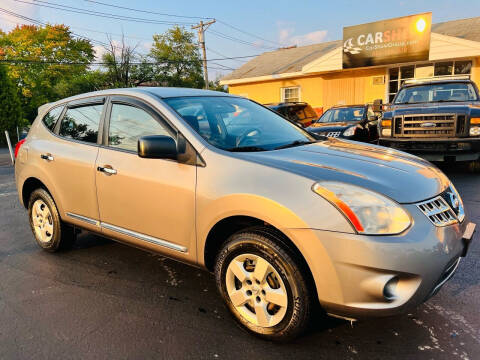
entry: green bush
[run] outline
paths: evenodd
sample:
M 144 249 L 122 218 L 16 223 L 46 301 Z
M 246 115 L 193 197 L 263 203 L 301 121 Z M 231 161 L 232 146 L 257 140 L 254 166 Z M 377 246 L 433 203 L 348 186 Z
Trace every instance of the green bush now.
M 22 118 L 22 111 L 19 98 L 16 87 L 8 76 L 7 71 L 4 65 L 0 64 L 0 142 L 2 145 L 6 145 L 5 130 L 9 131 L 10 136 L 12 143 L 15 143 L 17 139 L 16 132 L 16 127 L 22 128 L 26 123 Z

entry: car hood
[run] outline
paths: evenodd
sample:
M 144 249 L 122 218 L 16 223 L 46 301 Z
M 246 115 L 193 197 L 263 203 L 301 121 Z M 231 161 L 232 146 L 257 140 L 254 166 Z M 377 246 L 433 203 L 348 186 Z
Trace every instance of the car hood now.
M 478 107 L 479 103 L 477 102 L 442 102 L 438 103 L 432 103 L 407 104 L 397 105 L 393 105 L 388 111 L 394 111 L 396 115 L 421 114 L 453 113 L 462 114 L 469 114 L 471 110 L 472 106 Z
M 351 126 L 353 126 L 359 123 L 359 121 L 352 121 L 348 122 L 333 122 L 323 123 L 317 122 L 311 125 L 310 125 L 309 129 L 316 130 L 322 130 L 322 131 L 329 128 L 343 128 Z
M 449 184 L 448 178 L 436 167 L 427 161 L 412 155 L 384 147 L 364 144 L 357 142 L 332 138 L 312 144 L 279 150 L 253 153 L 241 153 L 251 161 L 289 171 L 316 181 L 324 180 L 339 181 L 356 185 L 381 193 L 400 203 L 413 203 L 433 197 L 444 191 Z

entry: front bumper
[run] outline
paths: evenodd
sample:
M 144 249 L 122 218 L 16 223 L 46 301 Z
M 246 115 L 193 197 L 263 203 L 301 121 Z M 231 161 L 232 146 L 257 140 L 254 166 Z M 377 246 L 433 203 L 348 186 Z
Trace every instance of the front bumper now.
M 380 145 L 415 154 L 431 161 L 470 161 L 480 159 L 480 138 L 446 138 L 442 139 L 434 138 L 388 138 L 382 137 L 378 140 Z
M 388 316 L 404 312 L 409 308 L 419 305 L 437 292 L 445 282 L 453 276 L 460 258 L 464 256 L 473 235 L 467 221 L 444 227 L 434 227 L 415 205 L 404 205 L 414 219 L 413 225 L 402 234 L 393 236 L 370 236 L 331 232 L 319 230 L 312 230 L 315 239 L 308 240 L 309 250 L 314 252 L 308 254 L 307 260 L 314 278 L 320 303 L 328 313 L 347 318 L 360 318 L 370 316 Z M 302 231 L 306 239 L 306 229 L 297 229 L 297 235 L 301 235 Z M 394 284 L 389 288 L 390 293 L 386 293 L 386 283 Z M 313 257 L 318 260 L 312 265 Z

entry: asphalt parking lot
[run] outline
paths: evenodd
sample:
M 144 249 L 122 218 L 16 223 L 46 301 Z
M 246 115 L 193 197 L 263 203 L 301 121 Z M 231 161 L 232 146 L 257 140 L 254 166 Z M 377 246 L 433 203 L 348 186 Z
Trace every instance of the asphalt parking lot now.
M 302 358 L 361 359 L 478 359 L 480 348 L 480 240 L 477 233 L 468 255 L 460 265 L 456 274 L 434 298 L 407 314 L 395 317 L 366 320 L 352 324 L 342 320 L 317 318 L 309 334 L 289 344 L 274 344 L 254 338 L 235 325 L 217 294 L 212 276 L 208 273 L 165 258 L 122 245 L 87 233 L 80 235 L 74 249 L 56 254 L 43 253 L 34 243 L 25 210 L 19 205 L 15 188 L 13 170 L 6 150 L 0 149 L 0 359 L 134 358 L 139 359 L 161 358 L 178 359 L 275 359 Z M 458 167 L 444 169 L 459 190 L 472 220 L 480 224 L 480 175 L 473 175 Z

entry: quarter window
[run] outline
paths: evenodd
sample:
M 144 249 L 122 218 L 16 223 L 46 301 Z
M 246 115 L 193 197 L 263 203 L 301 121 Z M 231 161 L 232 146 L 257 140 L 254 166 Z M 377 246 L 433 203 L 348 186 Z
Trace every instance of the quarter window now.
M 300 100 L 300 87 L 289 87 L 285 88 L 281 88 L 281 94 L 282 102 L 299 102 Z
M 55 127 L 56 123 L 63 110 L 63 106 L 61 106 L 55 108 L 51 110 L 44 116 L 43 121 L 44 125 L 52 132 Z
M 116 148 L 133 151 L 137 152 L 137 142 L 140 137 L 151 135 L 160 135 L 171 136 L 167 129 L 163 126 L 150 114 L 143 110 L 133 106 L 122 104 L 114 104 L 112 106 L 109 129 L 109 146 Z
M 69 108 L 62 119 L 59 135 L 67 138 L 92 143 L 96 143 L 97 141 L 99 126 L 103 105 L 90 105 L 72 108 Z

